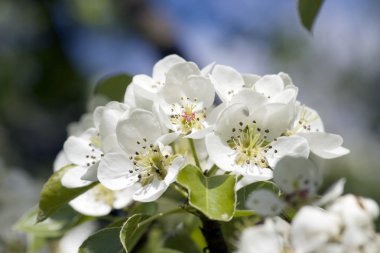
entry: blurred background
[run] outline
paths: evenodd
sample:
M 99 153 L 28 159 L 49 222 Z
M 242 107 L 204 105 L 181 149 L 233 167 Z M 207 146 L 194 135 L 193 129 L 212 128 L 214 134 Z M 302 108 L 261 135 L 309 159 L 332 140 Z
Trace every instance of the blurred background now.
M 153 63 L 168 54 L 175 53 L 202 66 L 212 62 L 230 65 L 242 72 L 261 74 L 288 72 L 296 85 L 300 87 L 299 100 L 320 112 L 327 131 L 342 135 L 351 155 L 322 163 L 326 187 L 340 177 L 347 177 L 346 191 L 373 198 L 380 202 L 379 184 L 380 180 L 380 23 L 380 2 L 371 0 L 326 0 L 315 23 L 313 35 L 309 34 L 301 25 L 298 19 L 296 1 L 254 0 L 219 1 L 203 0 L 178 1 L 174 0 L 94 0 L 90 1 L 76 0 L 35 1 L 29 0 L 0 0 L 0 158 L 0 248 L 14 238 L 9 228 L 21 214 L 37 203 L 39 190 L 52 171 L 52 164 L 66 137 L 66 126 L 73 121 L 77 121 L 86 110 L 87 98 L 97 80 L 114 73 L 151 74 Z

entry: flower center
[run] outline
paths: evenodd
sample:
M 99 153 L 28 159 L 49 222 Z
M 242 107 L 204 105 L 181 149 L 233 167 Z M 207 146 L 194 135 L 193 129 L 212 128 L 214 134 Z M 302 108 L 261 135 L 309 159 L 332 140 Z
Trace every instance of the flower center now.
M 244 126 L 242 122 L 239 122 L 239 127 L 235 128 L 232 128 L 232 134 L 230 138 L 227 142 L 229 146 L 237 152 L 235 163 L 238 165 L 254 165 L 263 168 L 270 168 L 266 158 L 266 153 L 273 149 L 272 147 L 267 139 L 267 134 L 269 133 L 269 129 L 261 130 L 257 125 L 255 120 L 252 124 L 247 124 Z M 276 153 L 278 152 L 275 148 L 272 152 Z
M 176 156 L 170 154 L 167 150 L 161 151 L 158 147 L 151 144 L 147 144 L 146 138 L 143 138 L 142 141 L 137 141 L 137 144 L 141 146 L 140 151 L 136 151 L 134 156 L 130 156 L 129 159 L 133 161 L 134 166 L 133 170 L 128 171 L 132 174 L 137 174 L 140 183 L 144 186 L 151 183 L 155 179 L 164 180 L 167 174 L 167 168 L 169 167 Z
M 170 117 L 171 123 L 177 127 L 183 134 L 188 134 L 195 130 L 200 130 L 204 128 L 206 116 L 206 108 L 202 108 L 200 103 L 198 103 L 196 98 L 192 100 L 188 98 L 181 97 L 181 105 L 177 104 L 171 104 L 171 111 L 172 113 Z

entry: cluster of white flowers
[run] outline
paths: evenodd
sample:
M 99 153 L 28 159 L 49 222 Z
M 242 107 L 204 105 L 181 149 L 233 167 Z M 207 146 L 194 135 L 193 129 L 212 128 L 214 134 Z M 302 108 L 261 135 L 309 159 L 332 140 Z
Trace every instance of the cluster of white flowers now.
M 380 234 L 375 233 L 373 221 L 379 214 L 379 206 L 372 200 L 352 195 L 346 195 L 336 199 L 335 201 L 327 205 L 325 209 L 314 206 L 305 206 L 300 209 L 290 224 L 279 217 L 267 218 L 263 224 L 248 228 L 243 231 L 238 246 L 238 253 L 375 253 L 380 252 Z
M 74 127 L 55 163 L 56 170 L 70 164 L 62 179 L 63 186 L 70 188 L 82 187 L 95 182 L 101 183 L 69 203 L 78 211 L 88 215 L 105 215 L 113 208 L 120 208 L 134 201 L 147 202 L 157 200 L 176 179 L 177 175 L 183 166 L 192 161 L 204 171 L 215 165 L 219 169 L 218 173 L 227 172 L 237 176 L 240 186 L 263 180 L 270 180 L 273 176 L 273 170 L 279 160 L 287 156 L 308 158 L 311 153 L 325 159 L 335 158 L 347 154 L 348 150 L 342 147 L 342 138 L 338 135 L 325 132 L 322 121 L 316 111 L 297 101 L 298 90 L 288 75 L 284 73 L 272 75 L 259 76 L 252 74 L 242 74 L 228 66 L 211 64 L 202 69 L 192 62 L 188 62 L 176 55 L 169 55 L 154 65 L 152 76 L 136 75 L 126 91 L 124 102 L 112 101 L 103 106 L 99 106 L 90 114 L 83 118 L 83 123 Z M 285 193 L 290 186 L 283 182 Z M 188 142 L 187 147 L 183 145 L 184 139 Z

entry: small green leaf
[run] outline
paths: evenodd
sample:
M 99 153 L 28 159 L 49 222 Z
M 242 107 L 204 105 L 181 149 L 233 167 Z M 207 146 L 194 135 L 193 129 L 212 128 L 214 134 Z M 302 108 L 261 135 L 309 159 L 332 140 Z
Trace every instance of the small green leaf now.
M 120 232 L 120 240 L 126 252 L 131 252 L 134 247 L 148 228 L 148 227 L 150 223 L 149 222 L 145 223 L 142 223 L 143 221 L 149 217 L 149 216 L 141 214 L 134 214 L 125 222 Z
M 93 183 L 88 186 L 77 188 L 71 188 L 73 189 L 65 188 L 61 183 L 61 179 L 64 174 L 67 170 L 72 169 L 75 165 L 68 165 L 53 174 L 44 185 L 41 192 L 39 204 L 39 209 L 37 217 L 37 223 L 43 221 L 64 206 L 71 200 L 90 189 L 98 183 Z
M 132 79 L 131 75 L 125 74 L 118 74 L 116 75 L 110 76 L 102 79 L 98 83 L 95 88 L 94 92 L 95 94 L 99 94 L 105 96 L 111 100 L 116 101 L 122 102 L 124 100 L 124 96 L 127 86 L 131 83 Z
M 38 211 L 36 207 L 26 213 L 13 227 L 16 230 L 20 231 L 40 237 L 45 238 L 53 238 L 62 236 L 67 230 L 80 223 L 85 221 L 88 218 L 76 212 L 69 206 L 65 206 L 54 214 L 49 218 L 37 224 L 35 223 L 37 216 Z
M 301 22 L 304 27 L 310 32 L 312 31 L 313 25 L 315 20 L 324 1 L 325 0 L 298 0 L 298 11 Z
M 250 210 L 236 210 L 234 216 L 234 218 L 243 217 L 248 217 L 256 214 L 254 213 L 256 212 L 254 212 Z
M 177 178 L 178 182 L 188 190 L 189 194 L 189 204 L 203 213 L 210 219 L 224 221 L 228 221 L 234 216 L 236 199 L 235 188 L 236 180 L 234 176 L 230 175 L 221 175 L 210 177 L 205 177 L 200 170 L 200 169 L 192 165 L 188 165 L 181 170 Z
M 246 209 L 245 203 L 250 193 L 256 190 L 261 189 L 267 189 L 272 191 L 276 193 L 280 193 L 278 188 L 273 182 L 269 181 L 260 181 L 248 185 L 242 188 L 237 191 L 237 208 L 240 209 L 240 213 L 241 212 Z
M 105 228 L 100 230 L 93 234 L 85 240 L 82 244 L 79 249 L 79 253 L 115 253 L 124 252 L 123 247 L 119 239 L 120 227 L 116 227 L 114 228 Z

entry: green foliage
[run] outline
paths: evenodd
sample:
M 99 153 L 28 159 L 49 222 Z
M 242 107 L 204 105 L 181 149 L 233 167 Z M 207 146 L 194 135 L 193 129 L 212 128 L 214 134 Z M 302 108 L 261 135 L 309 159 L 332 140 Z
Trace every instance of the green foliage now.
M 66 231 L 82 222 L 88 218 L 76 212 L 69 206 L 66 206 L 60 210 L 47 219 L 42 222 L 35 224 L 38 212 L 37 208 L 35 208 L 26 213 L 14 226 L 14 229 L 40 237 L 45 238 L 54 238 L 62 236 Z
M 147 219 L 149 216 L 141 214 L 134 214 L 125 222 L 120 232 L 120 240 L 126 252 L 131 252 L 139 240 L 142 236 L 147 230 L 150 223 L 148 222 L 144 222 L 146 223 L 142 222 Z
M 200 169 L 192 165 L 188 165 L 183 169 L 182 169 L 177 178 L 177 181 L 189 191 L 189 204 L 193 207 L 200 211 L 209 218 L 214 220 L 227 221 L 234 217 L 236 198 L 234 189 L 235 189 L 236 180 L 234 176 L 228 175 L 221 175 L 210 177 L 205 177 L 200 170 Z
M 280 193 L 278 188 L 273 182 L 269 181 L 260 181 L 248 185 L 242 188 L 237 191 L 237 209 L 240 209 L 238 215 L 239 216 L 248 216 L 243 214 L 247 214 L 245 203 L 250 193 L 257 190 L 262 189 L 267 189 L 272 191 L 276 193 Z
M 105 228 L 100 230 L 93 234 L 85 240 L 82 244 L 79 249 L 79 253 L 119 253 L 124 252 L 123 247 L 119 239 L 120 227 L 115 227 L 113 228 Z
M 64 187 L 61 183 L 61 179 L 65 172 L 70 169 L 74 167 L 73 165 L 68 165 L 53 174 L 44 185 L 42 189 L 40 197 L 39 208 L 37 216 L 37 222 L 41 222 L 45 220 L 54 213 L 63 207 L 71 200 L 90 189 L 98 183 L 94 183 L 88 186 L 77 188 L 70 189 Z
M 95 88 L 94 92 L 95 94 L 99 94 L 105 96 L 111 100 L 116 101 L 122 102 L 124 99 L 125 90 L 132 80 L 131 76 L 127 74 L 118 74 L 103 79 L 99 81 Z
M 298 0 L 298 11 L 300 19 L 302 24 L 307 30 L 311 32 L 313 27 L 313 25 L 321 7 L 324 1 L 325 0 Z

